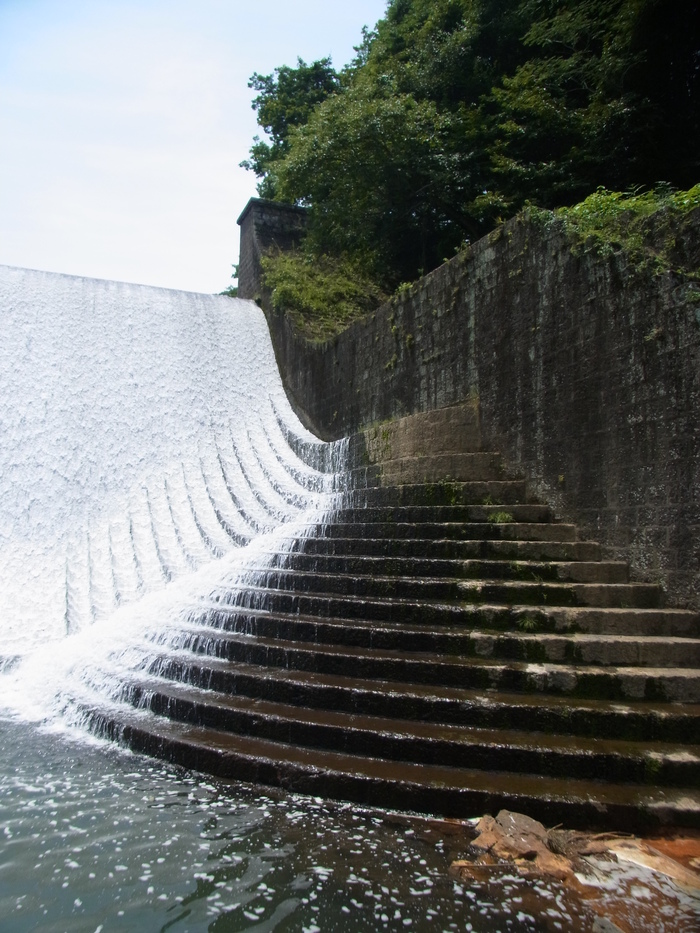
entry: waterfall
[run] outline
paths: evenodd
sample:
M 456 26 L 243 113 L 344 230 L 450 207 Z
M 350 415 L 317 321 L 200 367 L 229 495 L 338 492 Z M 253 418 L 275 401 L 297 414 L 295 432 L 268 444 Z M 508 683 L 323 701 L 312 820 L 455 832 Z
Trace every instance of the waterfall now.
M 0 266 L 0 606 L 0 702 L 45 717 L 69 683 L 113 662 L 109 658 L 139 650 L 138 646 L 187 614 L 187 605 L 224 581 L 229 585 L 284 539 L 284 529 L 323 512 L 334 483 L 329 471 L 338 466 L 338 448 L 318 442 L 297 420 L 284 393 L 264 316 L 254 302 Z

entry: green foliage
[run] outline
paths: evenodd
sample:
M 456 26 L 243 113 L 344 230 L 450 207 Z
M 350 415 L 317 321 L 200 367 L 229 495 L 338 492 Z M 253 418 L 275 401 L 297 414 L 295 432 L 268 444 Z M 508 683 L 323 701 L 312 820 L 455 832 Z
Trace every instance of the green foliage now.
M 326 256 L 316 257 L 306 252 L 292 251 L 270 254 L 262 259 L 263 283 L 270 289 L 273 308 L 288 315 L 298 330 L 310 340 L 319 341 L 326 340 L 377 307 L 387 297 L 351 261 Z
M 700 184 L 686 191 L 675 191 L 667 186 L 644 192 L 615 192 L 600 188 L 579 204 L 566 208 L 558 208 L 553 214 L 563 221 L 568 231 L 574 235 L 582 248 L 606 255 L 623 250 L 638 267 L 660 272 L 679 267 L 688 277 L 700 278 L 698 267 L 683 268 L 683 257 L 675 254 L 676 241 L 681 237 L 684 221 L 691 212 L 700 208 Z
M 455 506 L 462 503 L 462 495 L 461 486 L 455 482 L 447 480 L 440 480 L 437 485 L 441 492 L 443 505 Z
M 628 183 L 641 168 L 649 106 L 626 81 L 626 74 L 644 59 L 642 50 L 635 48 L 634 26 L 638 10 L 646 0 L 567 0 L 560 2 L 525 0 L 520 5 L 531 24 L 522 41 L 526 57 L 511 75 L 503 75 L 499 85 L 494 87 L 486 111 L 494 131 L 491 147 L 491 163 L 499 189 L 510 203 L 521 205 L 524 199 L 536 200 L 545 207 L 578 200 L 598 184 L 615 185 Z
M 275 193 L 273 164 L 288 152 L 288 137 L 292 128 L 306 123 L 315 106 L 339 89 L 339 77 L 333 69 L 330 57 L 307 64 L 299 57 L 296 68 L 281 66 L 268 75 L 253 74 L 247 86 L 259 92 L 251 105 L 257 113 L 258 123 L 270 138 L 272 143 L 267 143 L 256 136 L 250 151 L 251 158 L 241 163 L 242 167 L 252 170 L 262 179 L 258 186 L 260 197 L 273 198 Z
M 658 783 L 659 779 L 659 774 L 662 768 L 663 761 L 661 757 L 656 755 L 653 753 L 647 753 L 644 758 L 644 780 L 650 783 Z
M 347 255 L 366 274 L 390 290 L 435 267 L 463 245 L 488 232 L 529 202 L 550 209 L 576 204 L 603 185 L 606 189 L 654 188 L 660 179 L 680 188 L 690 188 L 700 176 L 700 0 L 510 0 L 389 0 L 385 15 L 372 31 L 365 31 L 354 62 L 341 73 L 332 72 L 329 59 L 252 78 L 259 123 L 271 138 L 270 144 L 256 139 L 247 166 L 259 174 L 261 194 L 310 206 L 308 249 L 315 255 Z
M 497 524 L 501 524 L 512 523 L 514 520 L 512 513 L 505 511 L 494 511 L 488 515 L 487 519 L 490 523 Z
M 533 616 L 527 615 L 517 619 L 517 626 L 522 632 L 529 633 L 534 633 L 538 629 L 540 624 L 537 618 Z
M 431 103 L 419 102 L 407 95 L 369 93 L 363 85 L 328 99 L 313 112 L 307 124 L 292 133 L 290 153 L 276 168 L 278 192 L 283 199 L 312 204 L 309 236 L 313 251 L 352 255 L 363 269 L 390 289 L 402 278 L 414 277 L 416 269 L 429 266 L 427 254 L 436 248 L 429 236 L 433 231 L 435 206 L 443 198 L 442 139 L 449 130 Z
M 230 297 L 238 297 L 238 285 L 231 285 L 225 289 L 221 292 L 219 294 Z M 233 267 L 233 273 L 231 278 L 237 281 L 239 273 L 239 265 L 234 263 Z

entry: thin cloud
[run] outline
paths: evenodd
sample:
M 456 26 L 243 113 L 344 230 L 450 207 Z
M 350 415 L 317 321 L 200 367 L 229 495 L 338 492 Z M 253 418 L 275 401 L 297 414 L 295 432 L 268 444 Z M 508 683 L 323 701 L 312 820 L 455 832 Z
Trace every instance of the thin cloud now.
M 333 53 L 337 66 L 350 59 L 364 23 L 372 25 L 384 12 L 385 0 L 365 0 L 349 9 L 309 0 L 293 4 L 264 0 L 254 5 L 222 0 L 143 0 L 137 4 L 122 0 L 25 0 L 0 6 L 0 263 L 205 291 L 224 289 L 238 253 L 237 215 L 255 190 L 255 179 L 239 167 L 257 130 L 247 80 L 253 71 L 266 72 L 283 63 L 294 64 L 297 54 L 309 60 Z

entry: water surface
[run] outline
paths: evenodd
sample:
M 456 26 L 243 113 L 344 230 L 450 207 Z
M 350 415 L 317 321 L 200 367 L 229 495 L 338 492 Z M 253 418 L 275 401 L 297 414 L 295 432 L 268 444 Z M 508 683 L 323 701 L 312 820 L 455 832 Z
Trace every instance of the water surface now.
M 563 891 L 511 877 L 495 889 L 467 890 L 448 876 L 449 861 L 465 853 L 464 840 L 435 830 L 422 819 L 214 780 L 108 746 L 6 719 L 0 721 L 0 823 L 3 835 L 0 857 L 0 927 L 12 933 L 82 931 L 109 933 L 163 931 L 305 931 L 310 932 L 383 930 L 444 931 L 541 931 L 578 929 Z M 534 917 L 533 910 L 549 912 L 543 917 Z

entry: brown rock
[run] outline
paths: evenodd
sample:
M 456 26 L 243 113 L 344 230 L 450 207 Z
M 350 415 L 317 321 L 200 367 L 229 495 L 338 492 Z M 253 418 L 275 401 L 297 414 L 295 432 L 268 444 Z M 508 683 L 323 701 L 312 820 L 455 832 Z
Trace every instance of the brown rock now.
M 495 821 L 501 828 L 505 835 L 512 838 L 525 837 L 533 837 L 539 840 L 546 845 L 547 837 L 547 831 L 543 824 L 525 815 L 513 811 L 501 810 L 498 814 Z
M 502 832 L 493 817 L 486 815 L 479 820 L 475 827 L 476 838 L 471 841 L 470 847 L 477 850 L 488 851 L 502 838 Z
M 498 858 L 506 860 L 517 859 L 533 859 L 537 856 L 540 849 L 545 847 L 536 840 L 524 838 L 512 837 L 505 836 L 498 839 L 490 849 L 491 853 Z
M 498 857 L 506 859 L 515 859 L 519 858 L 534 859 L 538 854 L 548 852 L 547 843 L 547 833 L 545 827 L 537 821 L 522 814 L 511 811 L 501 810 L 496 818 L 493 831 L 500 834 L 500 838 L 491 849 L 492 853 Z
M 480 853 L 482 858 L 487 855 L 502 860 L 513 862 L 522 875 L 545 875 L 562 881 L 574 874 L 571 861 L 562 855 L 551 851 L 548 845 L 548 834 L 543 824 L 522 814 L 504 810 L 495 817 L 485 816 L 476 825 L 477 838 L 471 843 L 471 848 Z M 463 875 L 472 869 L 462 868 Z
M 533 865 L 543 874 L 560 881 L 564 881 L 573 875 L 574 869 L 571 861 L 564 857 L 553 853 L 548 850 L 538 852 Z
M 503 866 L 498 864 L 489 865 L 481 863 L 475 863 L 464 860 L 454 861 L 450 866 L 448 874 L 462 881 L 490 882 L 495 875 L 503 870 Z

